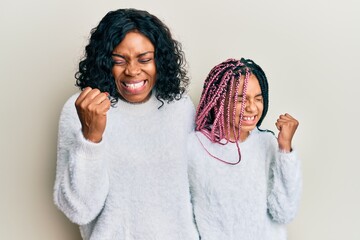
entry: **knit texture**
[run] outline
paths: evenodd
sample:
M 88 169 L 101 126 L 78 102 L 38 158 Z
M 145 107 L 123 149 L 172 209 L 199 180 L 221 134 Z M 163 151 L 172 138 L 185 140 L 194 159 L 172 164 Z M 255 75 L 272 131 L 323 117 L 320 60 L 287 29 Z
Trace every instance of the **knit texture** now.
M 194 224 L 188 183 L 186 151 L 186 140 L 193 129 L 194 115 L 194 107 L 189 97 L 185 96 L 180 100 L 169 103 L 164 102 L 164 106 L 158 109 L 161 104 L 153 95 L 147 102 L 140 104 L 132 104 L 119 100 L 115 108 L 111 108 L 108 112 L 105 132 L 101 143 L 93 143 L 84 139 L 74 104 L 78 94 L 74 94 L 65 104 L 60 117 L 58 139 L 58 149 L 56 179 L 54 189 L 54 200 L 56 205 L 71 221 L 80 225 L 80 229 L 83 239 L 100 240 L 144 239 L 149 240 L 170 240 L 198 239 L 198 235 Z
M 200 143 L 199 138 L 209 153 L 229 162 L 236 162 L 238 158 L 236 143 L 229 143 L 225 145 L 210 142 L 203 134 L 197 132 L 192 135 L 188 145 L 191 158 L 189 166 L 189 174 L 192 199 L 196 223 L 202 240 L 218 240 L 222 239 L 231 240 L 286 240 L 286 226 L 294 217 L 298 208 L 302 182 L 301 178 L 300 163 L 295 152 L 287 153 L 279 153 L 277 140 L 271 132 L 264 132 L 254 129 L 246 140 L 240 144 L 242 158 L 240 163 L 236 165 L 225 164 L 211 157 Z

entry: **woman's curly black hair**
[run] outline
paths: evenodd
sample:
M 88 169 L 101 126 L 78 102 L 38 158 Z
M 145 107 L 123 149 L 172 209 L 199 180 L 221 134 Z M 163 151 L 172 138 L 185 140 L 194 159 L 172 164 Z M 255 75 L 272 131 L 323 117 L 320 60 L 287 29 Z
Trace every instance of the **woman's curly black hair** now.
M 122 41 L 127 33 L 135 31 L 139 32 L 145 36 L 151 41 L 155 48 L 155 58 L 157 77 L 155 86 L 156 98 L 163 103 L 163 101 L 169 102 L 180 99 L 185 91 L 189 83 L 189 79 L 185 68 L 186 62 L 180 43 L 172 38 L 169 28 L 160 20 L 155 16 L 146 11 L 134 9 L 119 9 L 107 13 L 100 22 L 98 26 L 92 29 L 89 43 L 85 48 L 85 55 L 79 64 L 79 70 L 75 73 L 76 82 L 76 86 L 82 90 L 87 87 L 96 88 L 103 92 L 108 92 L 111 97 L 112 107 L 122 97 L 117 90 L 114 78 L 112 74 L 113 61 L 112 58 L 112 52 L 117 45 Z

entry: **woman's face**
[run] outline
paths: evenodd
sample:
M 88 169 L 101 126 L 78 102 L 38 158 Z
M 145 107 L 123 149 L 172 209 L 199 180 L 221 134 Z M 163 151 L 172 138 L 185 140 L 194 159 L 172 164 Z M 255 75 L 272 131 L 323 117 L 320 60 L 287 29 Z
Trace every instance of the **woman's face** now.
M 245 101 L 245 106 L 244 113 L 242 119 L 241 131 L 240 136 L 240 140 L 243 141 L 249 136 L 249 132 L 253 130 L 260 119 L 262 115 L 264 106 L 263 105 L 263 99 L 261 89 L 258 80 L 254 74 L 251 74 L 249 78 L 247 87 L 246 96 L 243 98 L 242 94 L 244 83 L 244 77 L 243 75 L 239 86 L 238 95 L 238 100 L 236 104 L 235 126 L 236 134 L 238 131 L 238 126 L 240 118 L 241 107 L 242 101 Z M 230 140 L 236 140 L 232 132 L 233 126 L 232 121 L 230 116 L 230 123 L 231 131 Z M 229 115 L 232 116 L 231 110 Z
M 114 64 L 112 71 L 118 91 L 124 100 L 133 103 L 139 103 L 147 101 L 151 97 L 151 92 L 156 82 L 156 66 L 154 57 L 155 51 L 154 47 L 150 40 L 139 32 L 130 32 L 125 35 L 123 40 L 116 46 L 112 53 L 112 57 Z

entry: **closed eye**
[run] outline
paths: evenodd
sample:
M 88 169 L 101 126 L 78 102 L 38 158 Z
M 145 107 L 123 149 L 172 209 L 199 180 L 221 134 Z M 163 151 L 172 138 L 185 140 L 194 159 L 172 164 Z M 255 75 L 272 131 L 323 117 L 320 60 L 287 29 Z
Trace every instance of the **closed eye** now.
M 126 64 L 126 61 L 121 61 L 113 60 L 114 64 L 116 65 L 120 65 L 121 66 Z
M 142 58 L 138 60 L 140 63 L 145 63 L 143 64 L 148 63 L 154 59 L 152 58 Z
M 125 65 L 126 63 L 125 57 L 124 59 L 122 56 L 113 54 L 112 57 L 112 59 L 115 65 Z

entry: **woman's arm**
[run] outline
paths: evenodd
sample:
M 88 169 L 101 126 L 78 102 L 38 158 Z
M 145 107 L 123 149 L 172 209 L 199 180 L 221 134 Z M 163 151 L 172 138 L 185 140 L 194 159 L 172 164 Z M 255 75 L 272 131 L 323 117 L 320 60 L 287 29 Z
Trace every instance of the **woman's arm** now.
M 104 140 L 99 143 L 94 143 L 85 139 L 81 130 L 81 125 L 74 104 L 77 96 L 73 96 L 65 104 L 60 117 L 58 137 L 57 162 L 56 177 L 54 189 L 54 199 L 55 203 L 58 207 L 71 221 L 80 225 L 86 224 L 96 218 L 103 208 L 109 189 L 109 181 L 104 158 Z

